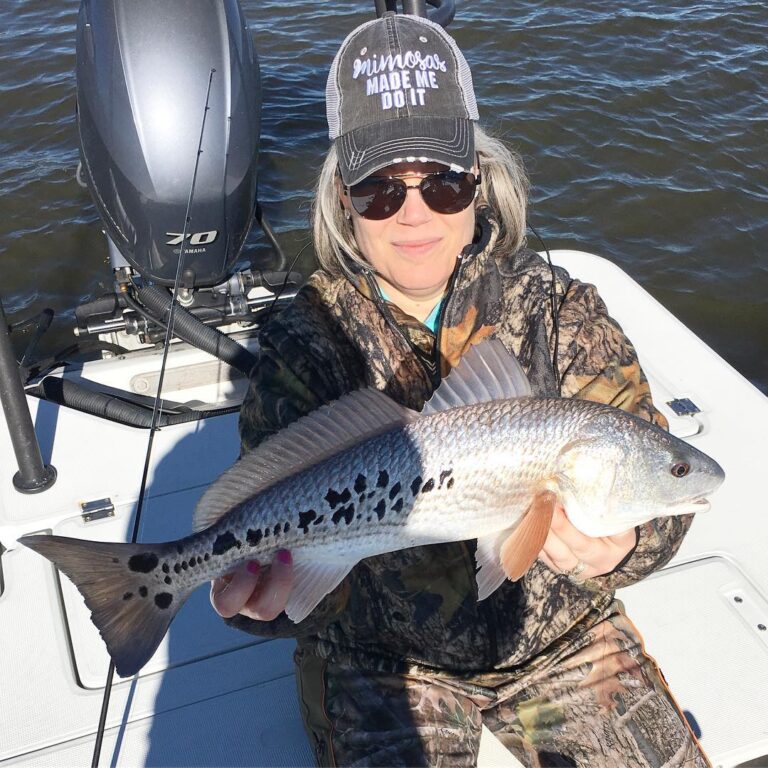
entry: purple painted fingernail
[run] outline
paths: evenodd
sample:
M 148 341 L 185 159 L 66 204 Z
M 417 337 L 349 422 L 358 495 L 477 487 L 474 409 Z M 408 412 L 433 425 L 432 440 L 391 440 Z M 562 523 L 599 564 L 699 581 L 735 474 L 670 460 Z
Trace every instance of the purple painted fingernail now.
M 258 561 L 249 561 L 247 564 L 246 569 L 248 572 L 254 575 L 259 573 L 261 567 Z
M 276 554 L 276 560 L 282 564 L 287 565 L 292 564 L 292 556 L 290 551 L 286 550 L 279 550 Z

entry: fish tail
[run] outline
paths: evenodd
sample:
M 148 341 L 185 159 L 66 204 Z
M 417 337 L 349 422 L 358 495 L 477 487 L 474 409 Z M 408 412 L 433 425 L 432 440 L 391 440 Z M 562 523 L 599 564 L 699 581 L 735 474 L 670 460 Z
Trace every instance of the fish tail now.
M 157 649 L 174 617 L 195 587 L 178 585 L 173 589 L 152 576 L 167 549 L 166 543 L 161 545 L 99 542 L 49 535 L 21 536 L 19 542 L 48 559 L 70 579 L 81 593 L 120 676 L 130 677 L 140 670 Z

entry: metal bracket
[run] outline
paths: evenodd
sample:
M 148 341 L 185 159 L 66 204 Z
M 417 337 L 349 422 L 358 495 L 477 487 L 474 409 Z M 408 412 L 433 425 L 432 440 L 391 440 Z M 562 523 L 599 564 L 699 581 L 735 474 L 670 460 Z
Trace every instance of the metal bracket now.
M 688 398 L 677 398 L 666 403 L 676 415 L 680 416 L 693 415 L 701 412 L 699 408 Z
M 109 497 L 102 499 L 81 503 L 82 515 L 83 521 L 87 523 L 114 516 L 115 512 L 115 508 Z

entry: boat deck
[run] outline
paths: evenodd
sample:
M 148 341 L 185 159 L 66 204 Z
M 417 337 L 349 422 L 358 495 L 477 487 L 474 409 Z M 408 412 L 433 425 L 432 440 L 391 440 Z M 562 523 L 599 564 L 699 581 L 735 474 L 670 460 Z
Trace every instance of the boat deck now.
M 697 518 L 680 551 L 667 568 L 619 594 L 691 721 L 714 765 L 731 766 L 763 757 L 768 766 L 768 603 L 768 516 L 758 507 L 768 428 L 768 400 L 617 267 L 598 257 L 574 251 L 554 251 L 552 259 L 583 280 L 596 283 L 611 312 L 636 345 L 659 406 L 669 415 L 672 430 L 713 456 L 726 469 L 727 481 L 713 498 L 711 511 Z M 21 534 L 44 530 L 84 538 L 116 540 L 127 536 L 135 511 L 148 433 L 29 398 L 45 460 L 57 467 L 58 481 L 49 492 L 22 497 L 12 488 L 13 456 L 7 431 L 0 428 L 0 540 L 7 550 L 0 559 L 0 677 L 3 693 L 0 709 L 0 764 L 47 766 L 90 764 L 109 658 L 76 590 L 44 560 L 14 543 Z M 293 678 L 290 641 L 263 641 L 229 629 L 212 613 L 204 590 L 199 590 L 177 618 L 157 654 L 136 678 L 114 684 L 101 757 L 101 765 L 311 765 L 313 759 L 299 719 Z M 140 539 L 163 539 L 188 533 L 193 505 L 208 484 L 238 455 L 235 414 L 162 429 L 157 434 Z M 168 400 L 238 398 L 243 385 L 220 374 L 211 358 L 191 349 L 170 356 Z M 157 353 L 91 364 L 83 375 L 107 385 L 130 379 L 141 391 L 156 369 Z M 484 738 L 480 765 L 512 765 L 509 757 L 492 737 Z M 115 514 L 89 523 L 82 519 L 82 504 L 107 499 Z M 677 416 L 666 403 L 688 398 L 700 412 Z M 211 384 L 187 374 L 208 360 Z

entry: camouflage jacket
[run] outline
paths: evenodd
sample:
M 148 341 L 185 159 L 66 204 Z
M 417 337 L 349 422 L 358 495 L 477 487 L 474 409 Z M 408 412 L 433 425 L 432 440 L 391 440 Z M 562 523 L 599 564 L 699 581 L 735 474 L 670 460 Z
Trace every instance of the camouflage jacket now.
M 555 268 L 558 311 L 557 366 L 561 380 L 559 387 L 553 367 L 552 269 L 535 251 L 501 252 L 495 247 L 498 226 L 485 213 L 479 214 L 476 241 L 462 252 L 443 301 L 437 335 L 381 298 L 370 273 L 363 269 L 352 279 L 333 277 L 321 270 L 313 274 L 292 304 L 262 329 L 260 362 L 253 371 L 239 425 L 244 452 L 302 415 L 356 388 L 372 385 L 410 408 L 420 409 L 439 382 L 472 343 L 495 336 L 516 355 L 529 376 L 535 394 L 585 398 L 608 403 L 664 424 L 653 403 L 634 349 L 607 311 L 594 286 L 572 279 L 563 269 Z M 612 573 L 579 584 L 537 562 L 520 582 L 506 582 L 487 600 L 477 603 L 473 541 L 415 548 L 366 559 L 298 626 L 282 615 L 268 624 L 237 615 L 230 624 L 260 636 L 295 636 L 316 654 L 369 669 L 396 671 L 415 664 L 450 673 L 492 673 L 525 664 L 556 651 L 561 644 L 604 618 L 616 588 L 638 581 L 666 563 L 678 549 L 691 518 L 658 519 L 638 528 L 637 547 Z

